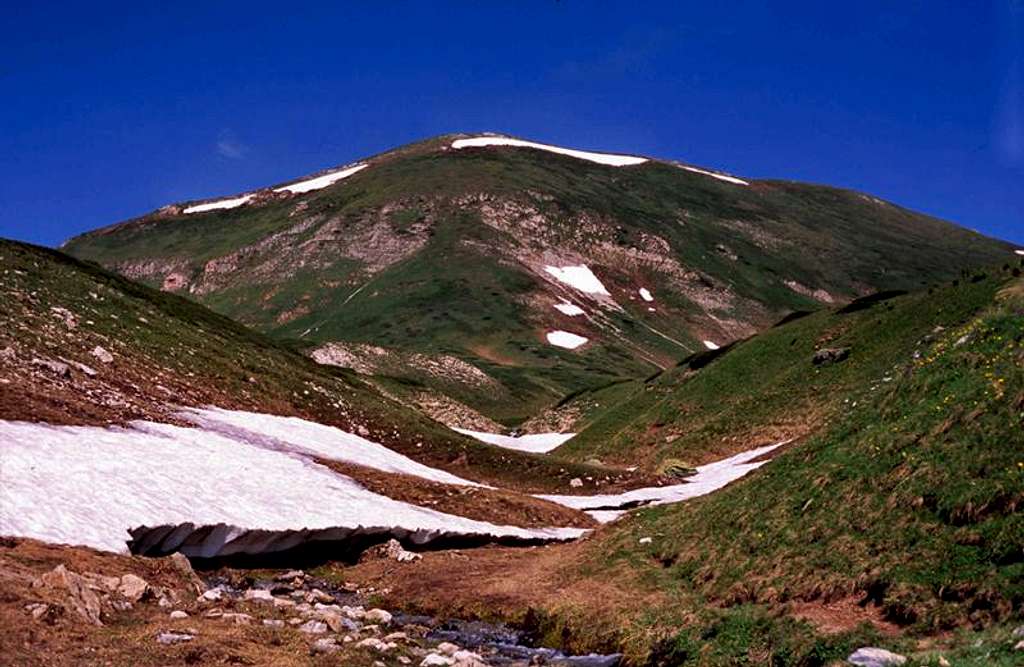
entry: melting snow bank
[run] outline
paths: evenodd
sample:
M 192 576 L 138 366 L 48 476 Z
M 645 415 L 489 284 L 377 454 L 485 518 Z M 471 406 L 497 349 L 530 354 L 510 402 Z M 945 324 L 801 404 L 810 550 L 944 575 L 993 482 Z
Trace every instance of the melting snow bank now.
M 557 330 L 546 334 L 547 341 L 551 344 L 560 347 L 572 350 L 577 348 L 588 342 L 587 338 L 568 332 Z
M 453 428 L 452 430 L 490 444 L 510 449 L 534 453 L 546 453 L 556 448 L 577 434 L 574 433 L 550 433 L 530 434 L 519 436 L 509 436 L 485 432 L 481 432 L 458 428 Z
M 544 270 L 557 280 L 585 293 L 603 295 L 611 295 L 587 265 L 558 267 L 547 265 Z
M 183 213 L 188 214 L 220 209 L 229 209 L 238 207 L 248 202 L 254 196 L 251 194 L 247 194 L 236 198 L 225 199 L 192 206 L 184 209 Z
M 720 346 L 714 342 L 709 340 L 704 340 L 703 343 L 707 349 L 711 350 L 715 350 L 720 349 Z
M 688 171 L 705 175 L 727 182 L 740 185 L 749 185 L 749 182 L 739 178 L 723 174 L 702 169 L 690 166 L 682 166 L 682 168 Z
M 551 145 L 497 136 L 485 136 L 466 139 L 459 139 L 452 142 L 451 147 L 457 149 L 476 147 L 499 146 L 522 147 L 537 149 L 551 152 L 606 165 L 620 167 L 640 164 L 649 161 L 645 158 L 634 156 L 593 152 L 564 148 Z
M 565 315 L 572 317 L 585 314 L 585 311 L 581 308 L 573 304 L 566 302 L 563 302 L 554 304 L 554 308 Z
M 327 187 L 338 181 L 343 179 L 356 173 L 367 167 L 367 164 L 361 164 L 332 172 L 327 174 L 274 189 L 275 192 L 288 192 L 298 194 L 309 192 Z
M 640 505 L 673 503 L 708 494 L 744 476 L 768 461 L 752 461 L 790 441 L 785 441 L 743 452 L 732 457 L 698 467 L 696 474 L 688 478 L 686 483 L 657 487 L 642 488 L 619 494 L 586 496 L 554 495 L 543 495 L 538 497 L 586 512 L 599 521 L 608 522 L 620 516 L 626 509 Z
M 1017 249 L 1013 252 L 1018 255 L 1024 255 L 1024 249 Z
M 239 429 L 232 435 L 165 424 L 137 422 L 130 428 L 107 428 L 0 421 L 0 533 L 123 552 L 129 529 L 133 529 L 132 549 L 139 553 L 162 553 L 176 548 L 191 557 L 264 554 L 313 542 L 395 537 L 423 545 L 436 540 L 538 542 L 574 539 L 586 531 L 572 528 L 526 529 L 472 520 L 397 501 L 375 493 L 296 452 L 279 448 L 279 441 Z

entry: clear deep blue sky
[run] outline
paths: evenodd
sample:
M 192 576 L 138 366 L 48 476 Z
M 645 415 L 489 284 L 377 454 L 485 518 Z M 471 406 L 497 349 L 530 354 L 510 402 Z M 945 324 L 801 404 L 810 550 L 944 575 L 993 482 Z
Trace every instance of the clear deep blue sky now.
M 547 2 L 159 3 L 8 3 L 0 28 L 0 235 L 51 245 L 79 232 L 150 211 L 169 202 L 234 193 L 284 180 L 432 135 L 457 131 L 500 131 L 563 145 L 680 159 L 755 177 L 792 178 L 859 189 L 1024 245 L 1024 0 L 829 3 L 599 2 Z

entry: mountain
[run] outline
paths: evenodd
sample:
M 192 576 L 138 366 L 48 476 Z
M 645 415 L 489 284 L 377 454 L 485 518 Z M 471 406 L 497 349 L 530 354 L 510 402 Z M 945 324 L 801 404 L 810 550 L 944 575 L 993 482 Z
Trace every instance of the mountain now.
M 449 135 L 414 144 L 292 182 L 216 200 L 169 205 L 143 217 L 74 237 L 62 249 L 146 284 L 183 295 L 280 340 L 292 340 L 320 360 L 357 368 L 376 377 L 378 388 L 445 421 L 519 423 L 573 393 L 648 375 L 696 352 L 747 337 L 793 311 L 818 309 L 884 289 L 913 289 L 956 277 L 962 270 L 1011 258 L 1013 246 L 858 192 L 801 183 L 741 178 L 701 167 L 648 158 L 563 149 L 499 135 Z

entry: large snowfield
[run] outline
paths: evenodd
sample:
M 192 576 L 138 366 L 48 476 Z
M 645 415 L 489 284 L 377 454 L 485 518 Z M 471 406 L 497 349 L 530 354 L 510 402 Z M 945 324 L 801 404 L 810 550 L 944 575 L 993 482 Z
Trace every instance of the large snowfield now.
M 495 146 L 524 147 L 547 151 L 610 166 L 621 167 L 641 164 L 648 161 L 646 158 L 635 156 L 593 152 L 566 148 L 529 141 L 497 136 L 483 136 L 471 138 L 454 140 L 450 146 L 454 149 Z
M 114 551 L 124 551 L 131 527 L 191 524 L 198 526 L 228 525 L 228 536 L 242 536 L 246 530 L 287 531 L 380 527 L 422 532 L 421 541 L 429 540 L 429 533 L 538 539 L 572 539 L 585 531 L 570 528 L 524 529 L 472 520 L 394 500 L 372 492 L 300 454 L 278 449 L 259 439 L 248 439 L 240 430 L 233 437 L 203 429 L 139 421 L 128 428 L 65 426 L 0 421 L 0 445 L 3 449 L 3 464 L 0 468 L 0 534 L 30 537 L 51 542 L 76 544 Z M 215 554 L 230 546 L 230 538 L 212 545 Z M 267 415 L 235 414 L 260 424 Z M 321 430 L 313 427 L 312 441 Z

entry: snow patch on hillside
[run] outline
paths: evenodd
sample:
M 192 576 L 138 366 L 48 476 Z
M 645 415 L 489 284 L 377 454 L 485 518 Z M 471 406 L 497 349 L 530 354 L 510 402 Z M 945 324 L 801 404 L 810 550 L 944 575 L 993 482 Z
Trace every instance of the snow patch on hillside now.
M 603 295 L 611 295 L 587 265 L 569 266 L 559 267 L 547 265 L 545 271 L 559 281 L 585 293 Z
M 727 182 L 740 185 L 749 185 L 749 182 L 739 178 L 690 166 L 683 165 L 682 168 L 688 171 L 705 175 Z
M 235 198 L 225 199 L 192 206 L 184 209 L 183 213 L 187 214 L 203 212 L 212 210 L 236 208 L 245 204 L 252 199 L 253 194 L 248 194 Z
M 171 545 L 189 555 L 210 556 L 226 553 L 258 553 L 296 546 L 317 536 L 316 530 L 323 537 L 350 535 L 354 532 L 402 533 L 421 543 L 449 534 L 543 540 L 576 538 L 585 531 L 569 528 L 525 529 L 472 520 L 397 501 L 372 492 L 353 481 L 303 457 L 252 442 L 201 429 L 140 422 L 131 428 L 45 425 L 37 423 L 0 421 L 0 447 L 4 453 L 0 472 L 0 534 L 28 537 L 56 543 L 80 544 L 123 553 L 130 527 L 180 526 L 179 530 L 145 538 L 164 542 L 178 534 L 184 542 Z M 273 533 L 253 533 L 252 529 L 281 532 L 276 540 Z
M 639 290 L 639 294 L 644 301 L 649 302 L 653 302 L 654 298 L 650 291 L 646 288 L 641 287 Z
M 299 194 L 321 189 L 329 186 L 360 171 L 368 166 L 367 164 L 361 164 L 350 167 L 313 178 L 274 189 L 275 192 L 288 192 Z
M 576 433 L 550 433 L 528 434 L 520 436 L 509 436 L 486 432 L 475 431 L 459 428 L 453 428 L 453 430 L 486 443 L 505 448 L 534 453 L 545 453 L 554 449 L 573 437 Z
M 712 350 L 716 350 L 721 347 L 712 341 L 708 340 L 704 340 L 703 343 L 707 349 Z
M 568 332 L 557 330 L 556 331 L 548 332 L 546 336 L 548 342 L 553 345 L 571 350 L 579 347 L 588 342 L 587 338 Z
M 744 452 L 697 468 L 697 472 L 684 483 L 659 487 L 642 488 L 618 494 L 595 495 L 591 496 L 543 495 L 538 497 L 589 513 L 594 518 L 603 522 L 610 521 L 630 507 L 650 504 L 654 505 L 678 502 L 710 493 L 744 476 L 767 462 L 754 460 L 790 441 L 785 441 Z
M 561 303 L 554 304 L 554 308 L 566 315 L 572 317 L 582 315 L 586 312 L 580 307 L 570 303 L 563 302 Z
M 180 416 L 208 431 L 250 442 L 255 442 L 266 448 L 358 464 L 385 472 L 407 474 L 442 483 L 469 486 L 481 486 L 476 483 L 419 463 L 380 444 L 340 429 L 295 417 L 288 417 L 211 407 L 202 409 L 191 408 L 179 412 Z
M 1024 255 L 1024 249 L 1017 249 L 1013 252 L 1018 255 Z
M 451 147 L 457 149 L 476 147 L 499 146 L 522 147 L 538 149 L 606 165 L 620 167 L 640 164 L 649 161 L 645 158 L 626 155 L 592 152 L 566 148 L 545 144 L 497 136 L 484 136 L 465 139 L 459 139 L 452 142 Z

